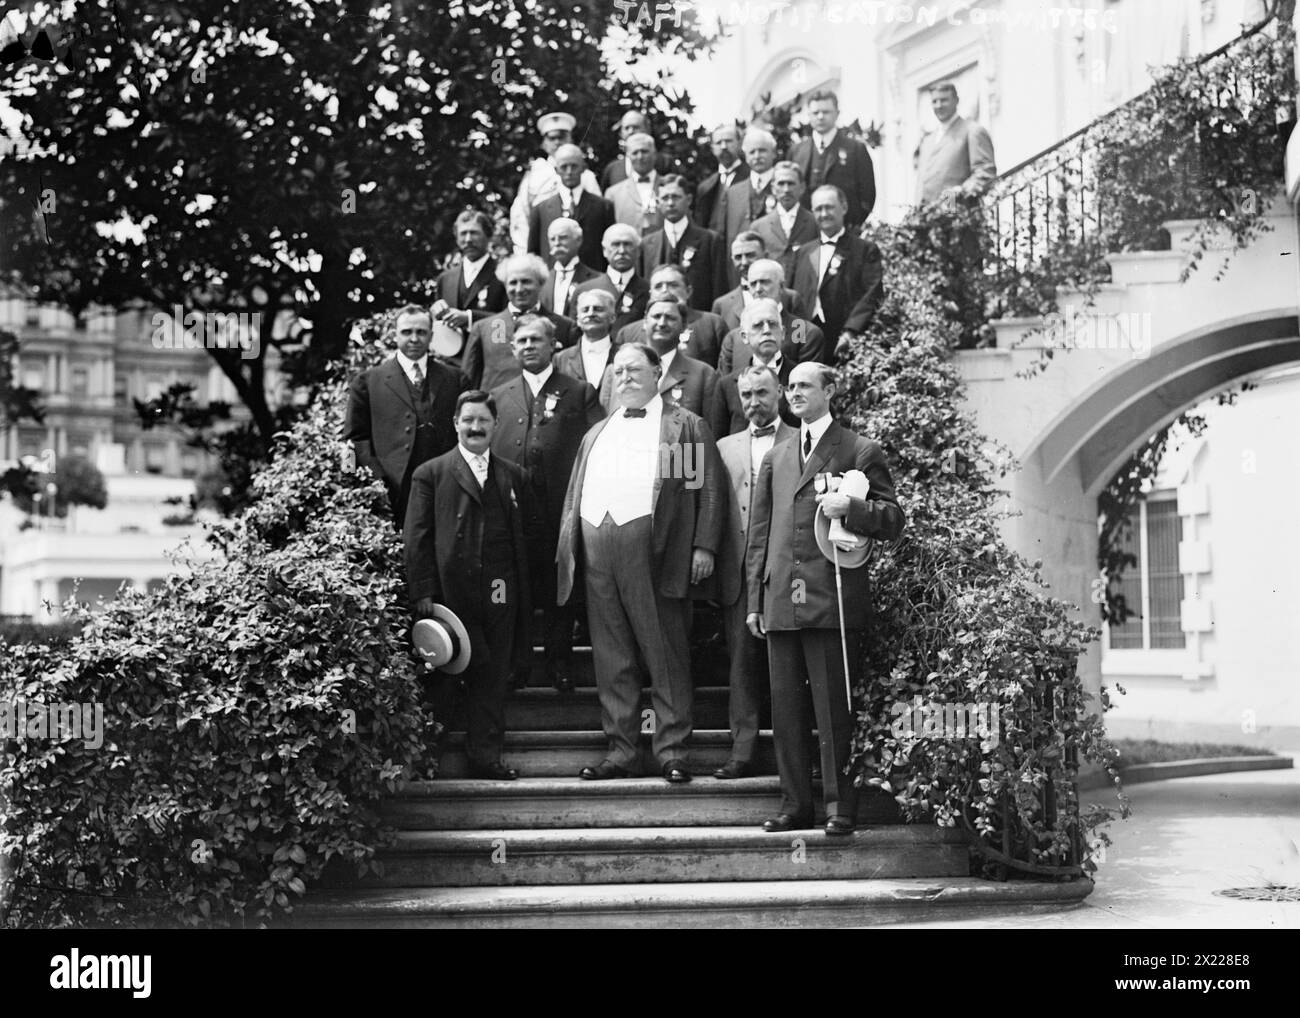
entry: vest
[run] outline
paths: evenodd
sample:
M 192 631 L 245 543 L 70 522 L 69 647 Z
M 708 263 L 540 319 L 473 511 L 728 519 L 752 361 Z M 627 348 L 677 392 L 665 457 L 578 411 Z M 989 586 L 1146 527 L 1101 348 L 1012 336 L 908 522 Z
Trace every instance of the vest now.
M 416 467 L 445 451 L 438 447 L 428 375 L 422 388 L 417 388 L 403 371 L 402 373 L 415 406 L 416 424 L 410 457 L 407 468 L 408 478 Z M 432 367 L 432 358 L 428 366 Z
M 826 182 L 826 177 L 829 169 L 832 164 L 831 160 L 837 157 L 837 146 L 833 143 L 827 146 L 823 154 L 819 156 L 817 152 L 815 139 L 810 139 L 811 153 L 808 194 Z

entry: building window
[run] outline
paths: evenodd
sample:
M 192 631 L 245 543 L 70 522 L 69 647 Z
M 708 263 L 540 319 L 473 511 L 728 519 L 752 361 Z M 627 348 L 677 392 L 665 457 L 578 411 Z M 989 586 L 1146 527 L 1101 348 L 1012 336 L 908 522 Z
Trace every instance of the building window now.
M 1181 625 L 1181 603 L 1183 599 L 1183 577 L 1179 569 L 1178 550 L 1182 535 L 1182 520 L 1178 513 L 1174 491 L 1154 493 L 1141 503 L 1130 518 L 1131 525 L 1121 547 L 1136 557 L 1139 563 L 1125 572 L 1117 586 L 1132 614 L 1123 625 L 1109 624 L 1109 647 L 1114 650 L 1181 649 L 1185 647 L 1185 637 Z
M 129 386 L 127 376 L 119 374 L 114 377 L 114 397 L 116 401 L 124 403 L 128 400 Z
M 145 445 L 145 469 L 148 474 L 163 474 L 166 464 L 166 447 L 161 445 Z
M 86 396 L 89 392 L 89 373 L 88 369 L 81 367 L 74 367 L 71 371 L 71 391 L 73 395 Z
M 45 389 L 46 369 L 44 363 L 30 362 L 23 362 L 22 375 L 22 385 L 26 388 L 40 392 Z
M 181 476 L 187 478 L 196 478 L 199 472 L 199 456 L 197 452 L 191 451 L 183 451 L 181 458 Z

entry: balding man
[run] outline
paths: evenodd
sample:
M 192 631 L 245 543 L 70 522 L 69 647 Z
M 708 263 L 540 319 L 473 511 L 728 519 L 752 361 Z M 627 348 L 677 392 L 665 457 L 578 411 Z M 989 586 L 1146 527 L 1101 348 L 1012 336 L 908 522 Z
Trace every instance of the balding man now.
M 601 242 L 604 232 L 615 220 L 613 205 L 605 199 L 587 192 L 581 184 L 586 167 L 585 155 L 576 145 L 569 144 L 558 147 L 553 158 L 559 181 L 557 192 L 533 206 L 530 213 L 528 251 L 538 255 L 550 265 L 555 259 L 550 249 L 549 232 L 552 223 L 561 218 L 573 220 L 579 225 L 582 240 L 578 252 L 579 261 L 598 272 L 604 269 L 605 263 Z
M 845 674 L 841 632 L 847 645 L 848 668 L 856 670 L 865 630 L 870 619 L 871 579 L 866 566 L 841 569 L 843 616 L 838 606 L 836 568 L 818 548 L 814 527 L 818 509 L 857 536 L 887 541 L 898 537 L 905 523 L 881 446 L 842 427 L 831 415 L 831 399 L 836 391 L 835 373 L 827 366 L 809 362 L 795 366 L 786 387 L 791 410 L 800 421 L 798 434 L 774 446 L 762 461 L 753 491 L 747 536 L 748 626 L 754 637 L 767 640 L 774 735 L 782 795 L 780 812 L 763 823 L 764 830 L 781 833 L 813 826 L 815 808 L 809 735 L 815 725 L 818 734 L 827 835 L 851 835 L 855 824 L 856 796 L 852 777 L 846 773 L 854 728 L 848 695 L 855 676 Z M 835 491 L 835 480 L 850 470 L 862 471 L 870 485 L 864 498 Z M 826 480 L 826 494 L 818 494 L 817 477 Z
M 615 333 L 626 325 L 643 317 L 650 290 L 649 282 L 636 273 L 636 261 L 640 246 L 640 235 L 633 227 L 616 222 L 605 231 L 602 248 L 607 265 L 605 272 L 579 285 L 577 291 L 579 295 L 593 288 L 607 291 L 615 300 L 615 316 L 612 329 Z
M 541 294 L 548 277 L 547 267 L 537 255 L 516 254 L 502 262 L 498 268 L 498 274 L 505 287 L 509 303 L 502 312 L 477 322 L 472 326 L 463 361 L 463 370 L 475 388 L 491 390 L 518 376 L 522 370 L 511 346 L 517 320 L 527 313 L 543 314 L 555 327 L 556 342 L 563 349 L 577 342 L 578 332 L 576 325 L 566 317 L 543 309 L 540 305 Z
M 676 265 L 667 264 L 657 267 L 651 275 L 649 301 L 664 298 L 670 298 L 686 306 L 686 314 L 681 338 L 683 351 L 693 358 L 716 368 L 722 343 L 726 330 L 725 324 L 718 315 L 698 310 L 692 306 L 691 290 L 687 275 Z M 649 341 L 649 329 L 646 321 L 642 320 L 625 326 L 616 334 L 616 345 Z
M 658 208 L 663 217 L 663 228 L 643 236 L 639 266 L 640 275 L 648 279 L 659 265 L 676 264 L 686 273 L 691 288 L 690 307 L 707 312 L 715 299 L 730 288 L 727 281 L 726 249 L 720 236 L 689 221 L 689 192 L 685 178 L 670 174 L 659 179 L 657 186 Z
M 807 108 L 813 131 L 812 136 L 801 140 L 792 148 L 789 159 L 801 167 L 805 185 L 805 203 L 810 205 L 812 192 L 824 185 L 838 186 L 846 197 L 846 223 L 853 231 L 864 222 L 874 206 L 876 195 L 873 162 L 864 144 L 849 137 L 837 127 L 839 108 L 836 93 L 821 89 L 808 97 Z
M 810 309 L 811 320 L 823 330 L 837 358 L 844 358 L 853 341 L 868 328 L 883 297 L 883 274 L 881 253 L 877 245 L 858 236 L 845 226 L 849 203 L 843 191 L 834 185 L 817 188 L 812 197 L 812 212 L 819 229 L 818 241 L 808 243 L 798 251 L 788 284 L 799 293 L 805 307 Z
M 593 288 L 580 293 L 576 299 L 576 314 L 581 336 L 578 344 L 557 354 L 554 363 L 558 372 L 588 383 L 596 390 L 602 385 L 606 369 L 612 362 L 617 348 L 610 330 L 615 317 L 615 302 L 613 296 L 605 289 Z
M 619 145 L 622 155 L 605 166 L 600 177 L 602 192 L 625 180 L 634 172 L 627 151 L 627 141 L 633 134 L 643 134 L 653 136 L 649 119 L 639 111 L 629 111 L 623 115 L 618 124 Z M 661 174 L 667 171 L 668 160 L 665 153 L 659 152 L 656 158 L 655 168 Z
M 730 186 L 748 177 L 749 169 L 742 156 L 740 131 L 733 125 L 724 125 L 715 129 L 711 137 L 711 148 L 719 169 L 702 181 L 696 191 L 693 218 L 697 225 L 712 230 L 720 235 L 725 231 L 727 195 Z
M 747 308 L 760 299 L 776 300 L 781 306 L 781 324 L 784 335 L 780 348 L 782 355 L 793 363 L 804 361 L 822 361 L 830 355 L 822 330 L 802 316 L 804 310 L 802 298 L 794 291 L 785 286 L 784 274 L 779 263 L 770 259 L 761 259 L 751 264 L 748 274 Z M 739 370 L 750 362 L 752 352 L 741 330 L 739 314 L 735 326 L 723 339 L 718 359 L 718 371 L 723 375 Z
M 664 219 L 656 206 L 655 189 L 659 175 L 656 169 L 656 146 L 653 138 L 649 134 L 639 133 L 629 136 L 626 142 L 626 156 L 632 171 L 626 179 L 608 188 L 604 197 L 613 204 L 615 220 L 633 227 L 643 234 L 658 229 Z
M 510 231 L 515 253 L 522 253 L 528 250 L 530 212 L 533 206 L 556 194 L 560 189 L 560 180 L 553 158 L 560 147 L 572 143 L 572 132 L 576 122 L 573 116 L 564 112 L 555 112 L 544 115 L 538 119 L 537 125 L 545 155 L 533 160 L 524 174 L 510 211 Z M 599 198 L 601 192 L 597 179 L 589 169 L 581 174 L 581 187 Z
M 716 300 L 711 311 L 722 318 L 728 330 L 738 328 L 741 311 L 754 299 L 750 291 L 750 273 L 752 266 L 761 260 L 766 260 L 764 243 L 761 237 L 753 231 L 744 231 L 735 238 L 731 245 L 731 263 L 740 278 L 740 284 Z M 796 293 L 781 286 L 779 294 L 774 298 L 781 301 L 783 309 L 797 312 L 803 309 Z
M 772 192 L 773 168 L 776 161 L 776 141 L 771 133 L 761 128 L 751 128 L 744 134 L 743 149 L 749 168 L 748 177 L 733 184 L 727 193 L 727 206 L 724 237 L 729 246 L 740 233 L 749 229 L 750 225 L 775 207 L 775 199 Z M 741 278 L 732 268 L 732 285 L 737 284 Z
M 552 221 L 548 231 L 548 244 L 553 260 L 550 272 L 541 294 L 540 303 L 545 310 L 574 319 L 574 302 L 580 285 L 600 276 L 599 272 L 580 261 L 578 254 L 583 238 L 582 229 L 575 220 L 562 218 Z
M 755 366 L 769 368 L 781 387 L 785 385 L 793 368 L 799 362 L 784 353 L 786 335 L 779 306 L 773 299 L 757 299 L 745 309 L 737 332 L 746 352 L 745 363 L 730 373 L 719 375 L 718 391 L 710 424 L 717 436 L 735 434 L 746 426 L 747 414 L 738 382 L 748 369 Z M 783 394 L 779 392 L 775 412 L 792 425 L 796 423 Z

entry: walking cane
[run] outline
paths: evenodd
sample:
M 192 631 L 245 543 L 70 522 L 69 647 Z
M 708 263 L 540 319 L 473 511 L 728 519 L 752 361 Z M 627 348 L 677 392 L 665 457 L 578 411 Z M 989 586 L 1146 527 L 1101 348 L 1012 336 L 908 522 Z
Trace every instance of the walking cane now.
M 842 577 L 839 560 L 839 547 L 832 542 L 832 547 L 834 551 L 834 558 L 840 637 L 845 680 L 846 701 L 850 715 L 852 714 L 851 680 L 849 666 L 843 604 Z

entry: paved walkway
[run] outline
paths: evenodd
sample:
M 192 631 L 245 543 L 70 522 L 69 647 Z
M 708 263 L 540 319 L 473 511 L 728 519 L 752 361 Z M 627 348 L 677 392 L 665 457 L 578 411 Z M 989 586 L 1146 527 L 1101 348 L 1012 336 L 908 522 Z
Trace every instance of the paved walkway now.
M 906 924 L 919 927 L 1130 929 L 1155 928 L 1300 929 L 1300 903 L 1241 901 L 1214 895 L 1221 889 L 1278 884 L 1300 887 L 1300 768 L 1183 778 L 1135 785 L 1128 789 L 1133 815 L 1108 827 L 1112 843 L 1096 876 L 1097 886 L 1089 897 L 1074 909 L 1041 915 L 991 914 L 964 921 Z M 1104 804 L 1115 801 L 1105 790 L 1086 794 L 1086 801 Z M 1290 755 L 1300 763 L 1300 752 Z

